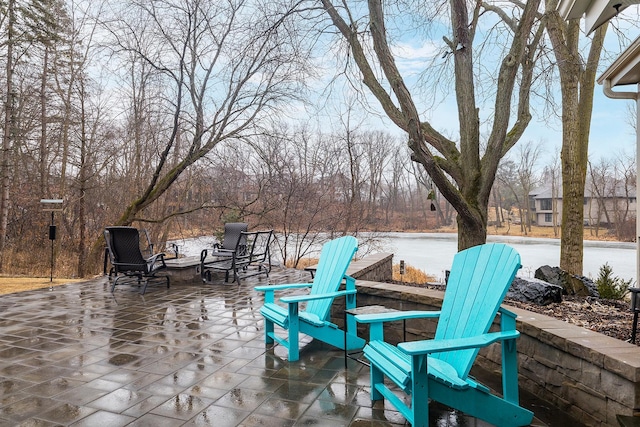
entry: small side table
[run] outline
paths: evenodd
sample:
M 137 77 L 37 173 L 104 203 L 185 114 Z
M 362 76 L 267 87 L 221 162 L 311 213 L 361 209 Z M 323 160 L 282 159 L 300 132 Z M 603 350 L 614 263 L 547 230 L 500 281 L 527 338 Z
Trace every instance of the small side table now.
M 362 350 L 351 352 L 347 351 L 347 316 L 351 315 L 352 316 L 368 314 L 376 314 L 398 312 L 398 310 L 380 305 L 373 305 L 369 306 L 365 306 L 344 310 L 344 356 L 345 370 L 347 366 L 348 359 L 351 359 L 366 366 L 370 366 L 369 362 L 357 356 L 362 353 Z M 406 340 L 406 321 L 403 320 L 403 339 Z M 357 335 L 357 324 L 356 326 L 355 334 Z

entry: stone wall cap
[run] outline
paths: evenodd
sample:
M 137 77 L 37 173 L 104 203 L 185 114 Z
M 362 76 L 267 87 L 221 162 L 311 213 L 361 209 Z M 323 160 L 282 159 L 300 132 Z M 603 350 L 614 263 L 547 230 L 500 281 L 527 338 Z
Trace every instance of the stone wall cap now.
M 510 306 L 505 302 L 504 307 L 517 315 L 518 329 L 522 333 L 530 336 L 598 366 L 603 366 L 620 376 L 631 381 L 640 381 L 640 349 L 636 345 L 545 315 Z M 385 296 L 403 301 L 440 305 L 444 296 L 443 291 L 391 283 L 384 283 L 368 281 L 355 281 L 359 293 Z

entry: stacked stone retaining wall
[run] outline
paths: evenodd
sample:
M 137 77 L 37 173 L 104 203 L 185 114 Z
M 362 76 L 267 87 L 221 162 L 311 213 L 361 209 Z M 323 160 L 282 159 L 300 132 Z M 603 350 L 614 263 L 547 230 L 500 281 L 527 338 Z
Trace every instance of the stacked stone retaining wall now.
M 365 281 L 382 282 L 391 282 L 392 278 L 392 268 L 393 254 L 389 253 L 379 253 L 377 254 L 373 254 L 352 262 L 347 270 L 347 274 L 356 279 Z

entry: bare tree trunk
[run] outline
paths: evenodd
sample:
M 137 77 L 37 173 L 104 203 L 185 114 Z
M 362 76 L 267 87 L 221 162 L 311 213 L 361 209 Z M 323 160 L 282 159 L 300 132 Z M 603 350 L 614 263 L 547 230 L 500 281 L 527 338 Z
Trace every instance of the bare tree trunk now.
M 487 231 L 486 227 L 480 227 L 474 222 L 467 222 L 463 220 L 462 216 L 458 215 L 458 249 L 459 251 L 464 249 L 486 243 Z
M 498 196 L 499 191 L 495 187 L 493 193 L 494 198 L 494 202 L 496 215 L 496 225 L 495 223 L 496 228 L 500 228 L 502 225 L 502 216 L 501 214 L 502 206 Z
M 572 20 L 567 23 L 562 21 L 557 10 L 557 0 L 548 0 L 547 5 L 547 29 L 556 57 L 561 79 L 563 138 L 561 153 L 563 198 L 560 267 L 573 274 L 583 275 L 584 195 L 587 169 L 589 133 L 592 114 L 594 86 L 597 68 L 608 24 L 605 24 L 595 31 L 586 61 L 581 57 L 579 47 L 579 20 Z
M 7 29 L 6 89 L 5 96 L 5 109 L 4 132 L 2 146 L 0 193 L 0 272 L 3 272 L 5 253 L 6 241 L 10 195 L 10 176 L 11 172 L 10 163 L 12 139 L 14 132 L 14 115 L 13 70 L 14 65 L 13 52 L 13 48 L 15 40 L 14 28 L 15 20 L 15 0 L 9 0 L 7 7 L 8 18 Z
M 49 47 L 45 45 L 41 78 L 40 97 L 41 128 L 39 161 L 40 187 L 39 193 L 42 198 L 46 198 L 48 194 L 48 166 L 47 168 L 48 158 L 47 123 L 47 95 L 46 97 L 49 62 Z
M 87 227 L 86 210 L 86 200 L 87 170 L 88 165 L 87 162 L 87 132 L 86 123 L 87 117 L 85 107 L 85 101 L 84 82 L 80 80 L 81 89 L 80 104 L 81 108 L 80 127 L 80 167 L 78 181 L 79 181 L 78 196 L 78 216 L 79 240 L 77 249 L 78 253 L 77 273 L 79 277 L 84 277 L 86 273 L 87 259 L 86 231 Z
M 558 237 L 559 232 L 558 225 L 557 217 L 558 209 L 558 185 L 556 180 L 554 179 L 552 183 L 552 221 L 553 227 L 554 237 Z
M 526 236 L 528 235 L 528 231 L 526 225 L 526 219 L 524 216 L 524 211 L 521 205 L 520 207 L 519 205 L 518 210 L 520 220 L 521 228 L 521 232 Z

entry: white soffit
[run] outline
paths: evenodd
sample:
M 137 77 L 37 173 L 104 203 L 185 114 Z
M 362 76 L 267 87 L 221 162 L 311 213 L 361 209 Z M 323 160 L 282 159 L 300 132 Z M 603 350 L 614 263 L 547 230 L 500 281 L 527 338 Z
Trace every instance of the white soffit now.
M 574 19 L 579 19 L 585 14 L 586 10 L 590 3 L 590 0 L 560 0 L 558 7 L 558 11 L 561 16 L 563 20 Z
M 580 19 L 584 14 L 585 20 L 585 31 L 589 34 L 629 6 L 635 4 L 640 4 L 640 0 L 560 0 L 558 7 L 558 11 L 563 19 Z
M 626 49 L 622 52 L 612 65 L 608 67 L 602 75 L 598 79 L 598 83 L 603 84 L 607 79 L 610 83 L 610 87 L 636 84 L 640 83 L 640 36 Z

